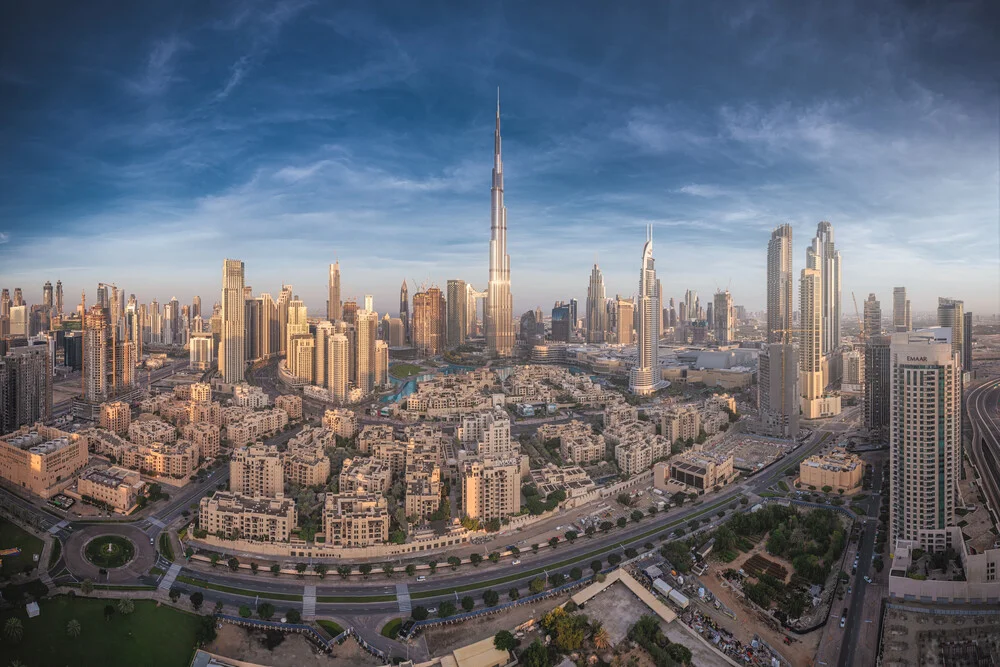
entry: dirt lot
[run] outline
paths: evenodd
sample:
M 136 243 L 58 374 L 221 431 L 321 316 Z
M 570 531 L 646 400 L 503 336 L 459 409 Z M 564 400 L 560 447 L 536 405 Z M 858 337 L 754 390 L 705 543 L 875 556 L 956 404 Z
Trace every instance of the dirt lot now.
M 274 667 L 303 667 L 318 666 L 329 667 L 333 665 L 349 667 L 373 667 L 382 663 L 361 649 L 355 641 L 349 640 L 336 648 L 333 656 L 328 656 L 315 648 L 308 640 L 298 634 L 287 634 L 285 640 L 271 652 L 261 644 L 262 634 L 248 632 L 243 628 L 223 622 L 216 640 L 206 648 L 207 651 L 238 660 Z
M 534 604 L 518 606 L 512 610 L 498 614 L 485 616 L 461 623 L 431 628 L 422 633 L 421 638 L 425 643 L 429 655 L 439 656 L 466 645 L 492 636 L 501 630 L 512 630 L 517 626 L 533 618 L 537 621 L 546 613 L 569 599 L 568 595 L 557 596 Z

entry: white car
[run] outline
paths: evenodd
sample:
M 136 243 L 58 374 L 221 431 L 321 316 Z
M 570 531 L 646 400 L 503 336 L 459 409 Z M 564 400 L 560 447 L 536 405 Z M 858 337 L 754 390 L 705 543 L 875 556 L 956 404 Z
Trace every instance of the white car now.
M 871 578 L 869 577 L 871 576 L 866 575 L 864 578 L 865 582 L 869 584 L 873 583 Z
M 516 566 L 521 564 L 521 563 L 520 559 L 514 559 L 511 563 L 512 566 Z
M 429 614 L 434 614 L 438 612 L 438 610 L 436 607 L 432 607 L 427 610 Z
M 416 580 L 416 581 L 421 582 L 426 580 L 426 576 L 424 575 L 419 575 Z

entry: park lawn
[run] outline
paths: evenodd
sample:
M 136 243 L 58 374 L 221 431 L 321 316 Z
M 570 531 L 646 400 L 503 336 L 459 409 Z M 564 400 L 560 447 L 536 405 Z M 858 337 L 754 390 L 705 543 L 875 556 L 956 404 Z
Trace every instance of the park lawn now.
M 405 379 L 417 375 L 424 370 L 422 367 L 414 364 L 408 364 L 403 363 L 393 365 L 389 370 L 390 374 L 398 379 Z
M 333 621 L 324 619 L 320 619 L 315 622 L 332 638 L 336 637 L 342 633 L 343 629 L 340 625 Z
M 24 571 L 24 567 L 37 565 L 33 559 L 34 554 L 40 555 L 43 548 L 43 541 L 10 522 L 5 520 L 0 520 L 0 551 L 17 547 L 21 547 L 21 554 L 14 556 L 2 556 L 2 573 L 8 576 Z
M 4 663 L 17 659 L 25 665 L 73 665 L 77 667 L 106 667 L 110 665 L 142 665 L 146 667 L 186 667 L 192 659 L 199 617 L 164 606 L 158 608 L 153 600 L 135 600 L 135 611 L 126 617 L 116 612 L 109 622 L 104 619 L 103 608 L 115 600 L 60 596 L 40 602 L 41 615 L 29 620 L 22 607 L 13 614 L 6 612 L 0 613 L 0 626 L 12 615 L 18 616 L 23 623 L 24 635 L 18 644 L 3 640 Z M 67 637 L 66 626 L 72 618 L 81 623 L 81 635 L 75 639 Z
M 402 624 L 402 619 L 398 618 L 395 618 L 386 623 L 381 630 L 382 636 L 392 639 L 396 639 L 398 637 Z

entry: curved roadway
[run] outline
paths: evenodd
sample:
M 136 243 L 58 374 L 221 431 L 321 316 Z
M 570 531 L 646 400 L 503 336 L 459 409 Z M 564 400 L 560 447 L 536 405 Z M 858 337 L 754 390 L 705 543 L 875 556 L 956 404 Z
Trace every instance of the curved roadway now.
M 995 523 L 1000 517 L 1000 462 L 1000 380 L 991 380 L 971 390 L 966 397 L 967 412 L 972 428 L 972 439 L 970 449 L 970 455 L 980 476 L 979 484 Z

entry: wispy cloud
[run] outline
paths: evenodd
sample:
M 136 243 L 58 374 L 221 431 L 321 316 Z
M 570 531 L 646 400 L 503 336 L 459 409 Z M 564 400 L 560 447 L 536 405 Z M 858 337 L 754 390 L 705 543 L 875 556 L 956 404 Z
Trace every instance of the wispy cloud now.
M 139 78 L 129 82 L 130 88 L 141 95 L 146 96 L 156 96 L 164 94 L 179 77 L 175 72 L 175 58 L 182 51 L 190 47 L 188 43 L 175 34 L 166 38 L 155 41 L 146 60 L 142 73 Z

